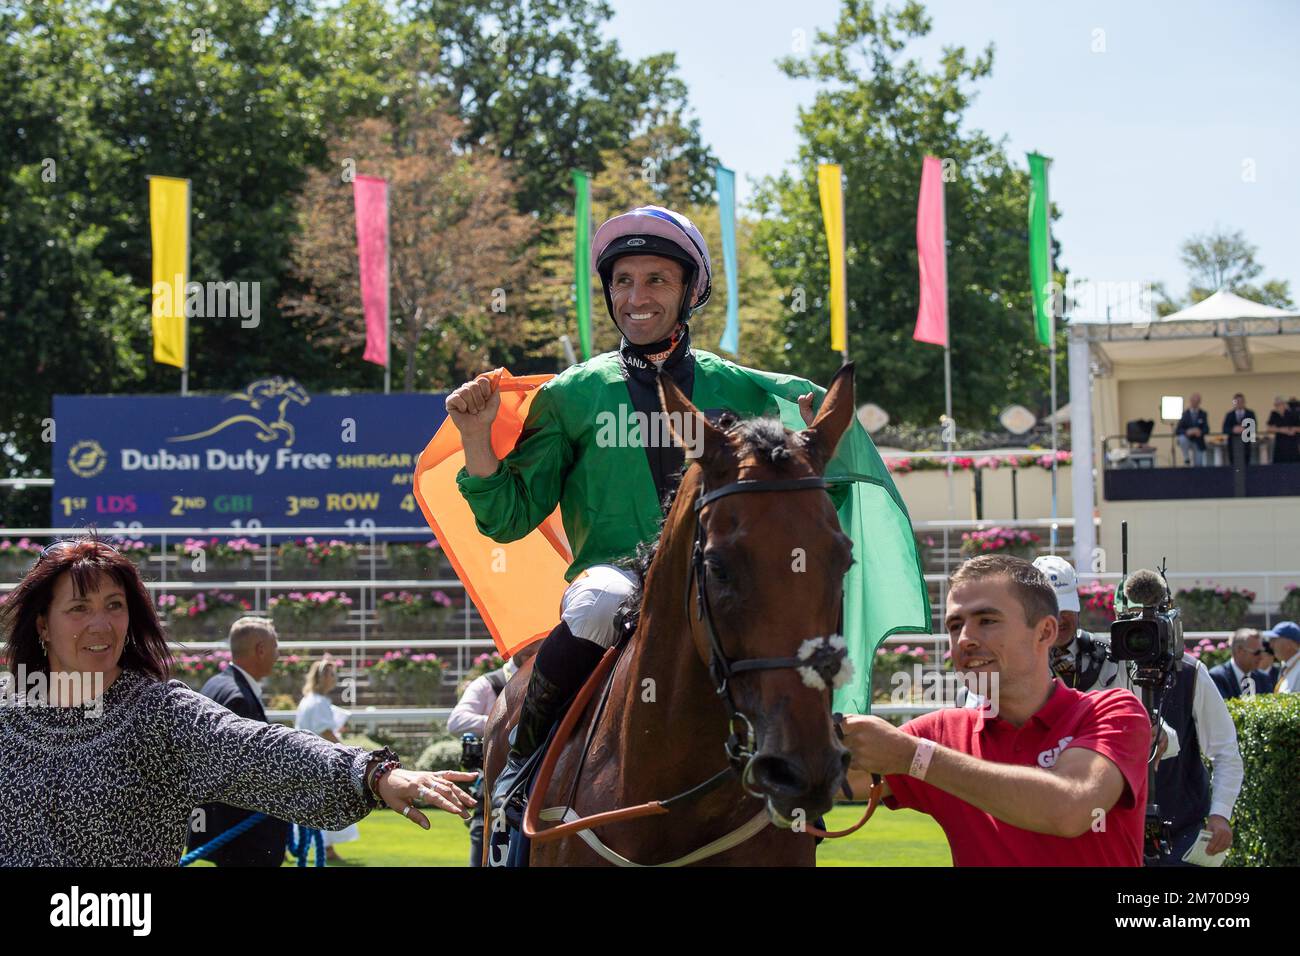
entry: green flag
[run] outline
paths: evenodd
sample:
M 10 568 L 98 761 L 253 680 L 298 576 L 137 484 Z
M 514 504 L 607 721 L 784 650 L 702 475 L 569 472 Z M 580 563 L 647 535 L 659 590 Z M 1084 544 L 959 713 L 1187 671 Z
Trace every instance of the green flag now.
M 1042 345 L 1050 346 L 1054 330 L 1051 257 L 1050 216 L 1047 182 L 1047 158 L 1032 152 L 1028 157 L 1031 180 L 1031 191 L 1029 201 L 1029 262 L 1036 335 Z
M 574 254 L 576 309 L 579 339 L 582 358 L 585 361 L 591 358 L 592 351 L 591 334 L 591 312 L 592 306 L 591 283 L 590 180 L 585 172 L 575 170 L 572 174 L 576 193 L 575 208 L 575 247 Z

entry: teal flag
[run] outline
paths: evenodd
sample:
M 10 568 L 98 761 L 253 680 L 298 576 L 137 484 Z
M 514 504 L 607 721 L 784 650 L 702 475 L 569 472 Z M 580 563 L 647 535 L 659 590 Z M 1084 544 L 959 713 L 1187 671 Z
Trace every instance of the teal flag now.
M 1047 183 L 1047 158 L 1035 153 L 1028 154 L 1031 185 L 1028 211 L 1029 219 L 1029 260 L 1032 296 L 1036 335 L 1041 345 L 1050 346 L 1054 331 L 1051 257 L 1050 212 Z
M 584 172 L 575 170 L 572 174 L 576 194 L 575 205 L 575 242 L 574 257 L 576 313 L 581 354 L 584 361 L 591 358 L 592 352 L 591 311 L 592 307 L 591 278 L 591 228 L 590 183 L 589 176 Z
M 738 270 L 735 207 L 735 172 L 720 165 L 716 167 L 716 174 L 724 269 L 727 287 L 727 316 L 725 329 L 719 343 L 719 348 L 738 356 L 739 319 L 738 314 Z

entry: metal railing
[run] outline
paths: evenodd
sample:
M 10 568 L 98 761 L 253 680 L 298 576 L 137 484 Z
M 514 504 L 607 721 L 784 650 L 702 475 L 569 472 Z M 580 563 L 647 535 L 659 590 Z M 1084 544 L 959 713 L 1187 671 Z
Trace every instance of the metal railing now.
M 455 576 L 423 579 L 381 577 L 380 535 L 432 538 L 430 530 L 421 527 L 255 528 L 148 528 L 142 527 L 101 528 L 105 536 L 159 539 L 159 552 L 148 565 L 151 571 L 156 564 L 159 578 L 145 583 L 155 595 L 223 589 L 252 593 L 253 611 L 264 611 L 273 593 L 305 589 L 353 590 L 360 594 L 360 603 L 349 612 L 347 625 L 357 636 L 315 640 L 282 640 L 279 645 L 286 650 L 331 651 L 349 657 L 352 667 L 358 670 L 368 651 L 432 649 L 455 652 L 442 680 L 447 684 L 457 684 L 471 667 L 473 656 L 495 647 L 471 602 L 465 600 L 455 624 L 460 633 L 457 637 L 404 639 L 385 636 L 378 624 L 375 599 L 379 590 L 465 590 Z M 367 577 L 277 579 L 273 538 L 287 536 L 362 537 L 369 550 L 358 560 Z M 1075 520 L 1063 517 L 1054 522 L 1049 519 L 917 521 L 912 525 L 917 538 L 935 537 L 931 565 L 943 570 L 924 574 L 933 599 L 932 627 L 939 632 L 949 576 L 960 561 L 960 532 L 1001 527 L 1066 531 L 1072 537 Z M 173 576 L 178 556 L 166 545 L 198 536 L 213 537 L 264 537 L 257 577 L 235 577 L 229 580 L 179 579 Z M 1250 613 L 1263 616 L 1266 627 L 1272 625 L 1287 584 L 1300 584 L 1300 571 L 1234 572 L 1169 572 L 1170 586 L 1207 581 L 1224 584 L 1241 581 L 1259 585 Z M 56 528 L 0 529 L 2 537 L 50 538 L 72 534 L 80 529 Z M 891 638 L 886 645 L 916 644 L 933 641 L 937 658 L 948 638 L 942 633 Z M 184 641 L 175 644 L 186 651 L 210 651 L 227 647 L 224 641 Z M 1119 572 L 1079 572 L 1080 582 L 1118 582 Z M 1049 535 L 1045 535 L 1036 550 L 1041 553 L 1069 553 L 1068 537 L 1052 549 Z M 412 713 L 445 715 L 445 708 L 416 709 Z M 14 588 L 14 582 L 0 583 L 0 594 Z M 1195 636 L 1223 637 L 1215 632 L 1197 632 Z
M 1144 467 L 1130 463 L 1136 460 L 1150 459 L 1152 467 L 1182 467 L 1182 452 L 1177 443 L 1175 431 L 1165 432 L 1153 432 L 1144 443 L 1130 442 L 1126 435 L 1109 435 L 1102 439 L 1102 465 L 1104 469 Z M 1210 459 L 1209 467 L 1227 467 L 1227 448 L 1231 437 L 1215 431 L 1203 436 Z M 1256 421 L 1257 435 L 1252 443 L 1257 449 L 1252 456 L 1259 464 L 1266 464 L 1272 461 L 1273 436 L 1264 431 L 1264 426 Z M 1159 465 L 1159 459 L 1168 451 L 1168 465 Z M 1154 443 L 1158 440 L 1162 443 L 1158 448 Z

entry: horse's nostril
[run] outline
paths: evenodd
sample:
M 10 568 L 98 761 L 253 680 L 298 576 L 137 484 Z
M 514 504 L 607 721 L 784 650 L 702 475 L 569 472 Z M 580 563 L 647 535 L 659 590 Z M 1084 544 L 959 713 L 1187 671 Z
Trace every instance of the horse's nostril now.
M 773 756 L 759 756 L 754 760 L 753 777 L 763 790 L 770 793 L 804 794 L 809 788 L 809 782 L 806 774 L 794 763 L 784 758 Z

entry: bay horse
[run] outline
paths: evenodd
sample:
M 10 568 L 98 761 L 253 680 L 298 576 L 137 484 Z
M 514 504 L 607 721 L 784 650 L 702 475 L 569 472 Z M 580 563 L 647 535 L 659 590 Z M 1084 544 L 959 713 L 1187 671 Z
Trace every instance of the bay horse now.
M 815 838 L 803 829 L 831 808 L 851 758 L 837 739 L 831 716 L 831 685 L 845 653 L 842 640 L 829 647 L 839 622 L 843 577 L 852 562 L 852 549 L 820 476 L 855 414 L 851 363 L 839 370 L 813 423 L 796 434 L 772 419 L 750 419 L 725 428 L 710 423 L 668 378 L 660 378 L 660 401 L 670 421 L 694 416 L 698 443 L 688 444 L 688 463 L 642 583 L 636 630 L 615 662 L 604 702 L 598 692 L 583 708 L 571 738 L 562 742 L 550 788 L 529 798 L 543 808 L 572 808 L 565 820 L 676 797 L 669 813 L 603 824 L 590 831 L 611 851 L 641 866 L 695 861 L 692 852 L 723 837 L 744 840 L 704 860 L 709 865 L 814 866 Z M 508 737 L 531 672 L 531 659 L 501 693 L 487 728 L 484 799 L 504 763 Z M 531 844 L 530 865 L 597 865 L 610 861 L 576 834 Z M 485 845 L 490 847 L 493 813 L 487 806 Z M 817 644 L 816 661 L 805 656 Z

